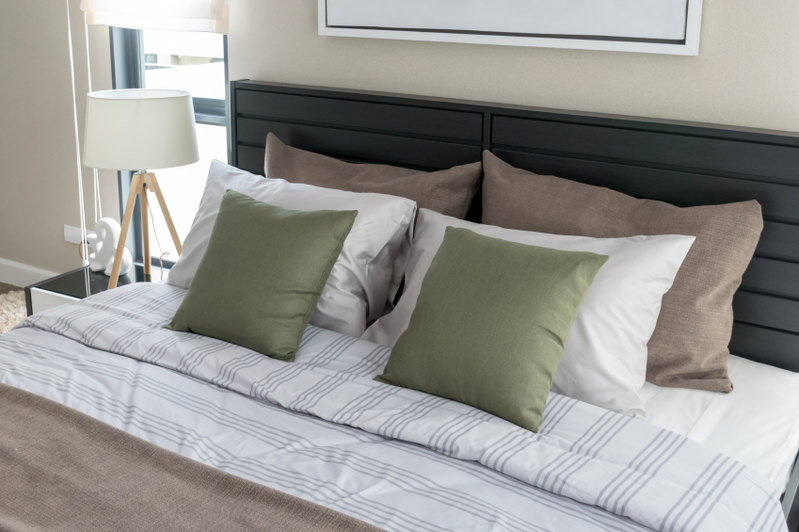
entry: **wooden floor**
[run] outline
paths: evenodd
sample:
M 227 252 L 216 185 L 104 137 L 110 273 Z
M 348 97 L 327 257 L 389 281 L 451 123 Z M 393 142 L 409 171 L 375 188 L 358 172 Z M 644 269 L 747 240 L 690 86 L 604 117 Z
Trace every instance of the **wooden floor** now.
M 3 283 L 0 283 L 0 294 L 6 293 L 15 290 L 21 290 L 22 288 L 16 286 Z

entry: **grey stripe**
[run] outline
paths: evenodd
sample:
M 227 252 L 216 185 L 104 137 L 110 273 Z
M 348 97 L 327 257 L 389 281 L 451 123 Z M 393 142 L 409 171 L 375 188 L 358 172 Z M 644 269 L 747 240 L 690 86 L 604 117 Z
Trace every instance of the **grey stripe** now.
M 303 491 L 297 490 L 297 482 L 284 482 L 274 487 L 301 497 L 310 494 L 322 494 L 326 491 L 332 492 L 323 498 L 314 497 L 319 503 L 331 508 L 338 509 L 344 513 L 358 517 L 365 521 L 380 525 L 380 521 L 375 523 L 373 516 L 378 515 L 384 515 L 384 522 L 401 521 L 404 529 L 407 525 L 409 530 L 422 530 L 432 532 L 439 532 L 441 528 L 410 513 L 400 511 L 394 508 L 379 504 L 356 493 L 344 492 L 339 486 L 310 477 L 303 477 L 293 470 L 272 466 L 270 470 L 281 474 L 279 479 L 298 479 L 307 489 Z M 372 516 L 365 509 L 375 513 Z
M 517 450 L 519 445 L 528 439 L 527 432 L 520 430 L 515 430 L 501 445 L 496 448 L 496 452 L 490 454 L 490 458 L 486 457 L 485 461 L 480 462 L 493 469 L 497 469 L 498 465 L 506 456 L 510 457 Z
M 325 376 L 321 381 L 314 386 L 309 387 L 306 391 L 295 399 L 287 408 L 303 412 L 308 412 L 318 404 L 320 400 L 346 383 L 358 377 L 334 374 Z
M 569 452 L 575 452 L 580 454 L 584 454 L 583 448 L 590 445 L 607 426 L 609 421 L 617 415 L 609 411 L 606 411 L 598 418 L 595 421 L 569 448 Z
M 145 329 L 130 329 L 118 337 L 108 346 L 107 350 L 113 353 L 119 353 L 120 349 L 124 346 L 130 345 L 142 337 L 148 334 L 149 331 Z
M 750 529 L 755 531 L 760 530 L 766 530 L 766 522 L 760 523 L 762 520 L 767 522 L 769 514 L 768 510 L 773 510 L 773 505 L 771 504 L 769 499 L 766 499 L 750 525 Z
M 561 452 L 557 458 L 545 466 L 542 466 L 532 483 L 545 489 L 549 484 L 549 477 L 554 474 L 565 464 L 572 463 L 579 455 L 567 452 Z
M 785 529 L 786 519 L 779 506 L 773 504 L 771 512 L 773 516 L 768 522 L 768 527 L 764 530 L 768 530 L 781 531 Z
M 382 368 L 385 364 L 392 349 L 377 344 L 370 353 L 364 359 L 357 361 L 351 366 L 343 371 L 349 373 L 355 374 L 363 376 L 368 376 L 377 371 L 378 368 Z
M 433 432 L 428 441 L 428 446 L 432 448 L 445 452 L 449 452 L 454 442 L 464 434 L 473 428 L 482 424 L 485 420 L 491 418 L 490 414 L 480 410 L 474 409 L 465 415 L 452 418 L 440 426 L 437 430 Z
M 552 490 L 559 494 L 563 493 L 568 482 L 576 472 L 592 461 L 599 453 L 603 449 L 626 427 L 632 418 L 616 415 L 614 421 L 602 429 L 599 433 L 595 435 L 594 440 L 589 446 L 586 441 L 587 449 L 582 454 L 581 458 L 572 462 L 570 466 L 563 468 L 558 478 L 552 481 Z
M 617 508 L 621 504 L 620 512 L 626 513 L 628 507 L 634 498 L 635 494 L 648 485 L 657 474 L 682 448 L 687 443 L 687 439 L 677 434 L 673 434 L 671 439 L 672 443 L 660 452 L 655 462 L 651 465 L 651 469 L 644 470 L 646 477 L 642 477 L 638 480 L 631 483 L 619 496 L 617 503 L 613 508 Z
M 332 374 L 324 377 L 321 381 L 300 393 L 289 407 L 292 409 L 296 408 L 306 411 L 311 408 L 326 394 L 334 390 L 346 382 L 352 381 L 355 376 L 349 375 Z M 313 359 L 314 364 L 306 364 L 310 367 L 321 367 L 339 357 L 346 349 L 351 347 L 358 339 L 341 336 L 323 348 Z
M 250 354 L 244 354 L 241 358 L 237 357 L 229 360 L 221 365 L 217 376 L 211 381 L 220 387 L 227 388 L 235 381 L 238 371 L 251 368 L 260 365 L 262 355 Z
M 370 409 L 374 407 L 384 400 L 392 397 L 400 393 L 401 388 L 397 387 L 376 387 L 372 392 L 357 396 L 341 408 L 338 413 L 332 416 L 332 421 L 338 423 L 354 425 L 355 421 L 362 415 Z
M 527 437 L 518 447 L 511 452 L 506 454 L 506 457 L 500 462 L 498 462 L 496 466 L 498 471 L 505 472 L 508 461 L 524 453 L 531 446 L 535 443 L 536 439 L 532 437 Z
M 455 454 L 455 450 L 458 440 L 470 431 L 486 423 L 494 417 L 492 414 L 475 409 L 467 415 L 470 419 L 459 428 L 450 432 L 444 439 L 442 443 L 442 450 L 450 455 Z
M 625 469 L 619 472 L 600 492 L 597 498 L 597 504 L 602 505 L 610 505 L 610 501 L 615 494 L 624 484 L 638 469 L 639 463 L 644 461 L 646 457 L 654 453 L 663 445 L 667 444 L 668 438 L 664 437 L 668 432 L 664 429 L 660 429 L 655 435 L 638 453 L 627 465 Z
M 721 455 L 717 455 L 712 460 L 695 479 L 688 490 L 684 491 L 682 495 L 667 513 L 658 529 L 664 530 L 674 528 L 668 525 L 674 515 L 675 520 L 680 518 L 679 508 L 687 502 L 690 505 L 691 500 L 687 498 L 692 494 L 699 492 L 698 484 L 707 484 L 702 480 L 708 478 L 708 473 L 715 474 L 715 471 L 724 464 L 724 459 Z
M 341 336 L 329 344 L 327 348 L 313 358 L 313 364 L 308 364 L 317 367 L 322 367 L 337 359 L 343 353 L 353 345 L 358 342 L 357 338 Z
M 95 310 L 89 307 L 80 307 L 74 308 L 70 306 L 70 312 L 57 317 L 53 324 L 48 327 L 37 323 L 37 327 L 43 330 L 49 330 L 66 337 L 66 332 L 70 329 L 73 321 L 94 314 Z
M 466 462 L 459 460 L 454 460 L 438 455 L 427 453 L 422 449 L 411 446 L 399 441 L 387 441 L 385 445 L 399 448 L 407 453 L 414 454 L 432 460 L 473 477 L 479 482 L 489 484 L 501 489 L 535 500 L 539 504 L 558 512 L 594 525 L 602 525 L 605 530 L 641 530 L 641 526 L 625 519 L 612 515 L 605 510 L 597 507 L 582 504 L 572 499 L 564 498 L 553 494 L 542 489 L 506 476 L 495 475 L 492 471 L 475 462 Z
M 217 342 L 201 345 L 192 349 L 184 356 L 181 359 L 174 369 L 182 373 L 191 375 L 202 362 L 216 354 L 227 349 L 227 344 L 218 340 Z
M 549 413 L 545 410 L 539 430 L 537 434 L 541 437 L 547 435 L 559 425 L 563 420 L 567 418 L 569 414 L 579 402 L 564 396 L 556 396 L 562 399 L 558 408 Z
M 393 418 L 389 417 L 377 430 L 377 432 L 390 438 L 399 438 L 403 430 L 407 428 L 412 422 L 423 417 L 436 407 L 446 404 L 447 400 L 436 396 L 426 395 L 420 400 L 412 403 L 411 407 L 402 412 L 399 416 Z
M 265 399 L 283 384 L 300 375 L 304 371 L 300 365 L 288 364 L 286 366 L 271 373 L 257 381 L 252 382 L 249 395 L 263 399 Z
M 732 462 L 731 466 L 724 473 L 716 484 L 710 490 L 709 495 L 716 494 L 715 499 L 710 499 L 708 495 L 691 515 L 686 523 L 686 528 L 690 526 L 695 529 L 698 528 L 718 502 L 722 496 L 727 492 L 732 484 L 744 469 L 744 467 L 741 463 Z M 720 488 L 721 484 L 728 475 L 729 477 L 722 488 Z M 703 506 L 705 507 L 703 512 L 700 515 L 699 513 Z M 696 525 L 691 524 L 696 518 Z
M 429 499 L 436 500 L 459 510 L 480 520 L 486 520 L 492 507 L 479 498 L 472 498 L 466 493 L 459 490 L 449 489 L 429 479 L 414 474 L 389 463 L 366 459 L 352 452 L 333 448 L 325 456 L 325 462 L 347 466 L 356 471 L 381 478 L 404 490 L 422 495 Z M 539 527 L 507 512 L 503 512 L 508 521 L 514 523 L 519 530 L 526 530 L 539 529 Z M 312 455 L 313 451 L 309 449 L 300 449 L 296 453 Z
M 569 464 L 573 464 L 579 457 L 575 458 L 574 449 L 578 447 L 582 447 L 594 439 L 595 434 L 601 430 L 604 424 L 606 418 L 613 417 L 609 411 L 604 413 L 598 418 L 595 421 L 581 436 L 576 439 L 570 447 L 567 452 L 563 452 L 555 461 L 541 469 L 535 477 L 534 484 L 544 487 L 550 485 L 550 477 L 558 472 L 563 467 Z
M 321 333 L 323 329 L 310 325 L 308 325 L 304 331 L 299 345 L 298 350 L 303 348 Z
M 169 398 L 171 402 L 182 405 L 186 409 L 200 416 L 205 417 L 221 425 L 270 441 L 276 438 L 281 441 L 281 445 L 290 444 L 291 440 L 282 441 L 283 432 L 255 433 L 251 431 L 251 425 L 258 425 L 251 419 L 238 417 L 215 405 L 195 396 L 188 395 L 181 391 L 167 387 L 162 390 L 160 384 L 149 384 L 161 382 L 149 379 L 137 382 L 140 388 L 163 398 Z M 41 349 L 39 350 L 47 355 L 69 359 L 78 368 L 88 374 L 94 373 L 105 376 L 109 376 L 131 385 L 140 373 L 112 364 L 113 358 L 106 361 L 96 361 L 91 364 L 86 363 L 77 355 L 55 353 Z M 328 432 L 334 432 L 346 434 L 350 437 L 360 441 L 377 441 L 383 439 L 378 436 L 360 431 L 353 431 L 324 421 L 316 418 L 307 418 L 305 421 L 323 428 Z M 263 408 L 267 408 L 271 411 L 286 414 L 286 410 L 270 403 L 257 403 Z M 217 389 L 214 385 L 190 377 L 186 377 L 198 384 L 211 389 Z M 32 344 L 28 349 L 34 350 L 40 347 Z

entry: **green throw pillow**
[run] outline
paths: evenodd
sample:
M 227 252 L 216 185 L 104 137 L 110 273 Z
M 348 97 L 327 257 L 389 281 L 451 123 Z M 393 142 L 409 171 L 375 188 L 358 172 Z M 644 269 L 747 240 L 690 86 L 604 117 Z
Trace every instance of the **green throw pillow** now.
M 177 331 L 188 331 L 221 339 L 282 360 L 293 360 L 303 332 L 315 308 L 317 301 L 356 217 L 358 211 L 295 211 L 267 204 L 229 189 L 223 197 L 207 248 L 187 293 L 169 327 Z
M 426 274 L 408 328 L 398 339 L 383 373 L 377 380 L 449 398 L 484 410 L 532 431 L 537 431 L 555 371 L 563 352 L 566 339 L 579 307 L 599 268 L 608 260 L 607 256 L 584 252 L 569 252 L 521 244 L 483 236 L 466 229 L 447 227 L 443 242 Z

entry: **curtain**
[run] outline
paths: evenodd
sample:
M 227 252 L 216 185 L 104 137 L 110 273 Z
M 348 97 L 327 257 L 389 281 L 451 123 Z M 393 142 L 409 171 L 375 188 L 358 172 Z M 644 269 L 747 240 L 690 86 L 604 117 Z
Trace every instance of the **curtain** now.
M 156 30 L 213 32 L 226 34 L 228 30 L 228 0 L 81 0 L 80 8 L 86 12 L 86 20 L 88 24 L 102 24 L 126 28 Z

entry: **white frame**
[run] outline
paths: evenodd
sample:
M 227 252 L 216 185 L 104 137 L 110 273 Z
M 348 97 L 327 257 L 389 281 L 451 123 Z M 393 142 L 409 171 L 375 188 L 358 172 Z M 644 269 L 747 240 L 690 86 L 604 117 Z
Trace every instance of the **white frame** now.
M 585 38 L 524 36 L 506 35 L 491 33 L 470 32 L 466 33 L 429 30 L 429 24 L 419 30 L 399 30 L 362 27 L 328 26 L 328 0 L 318 0 L 318 35 L 330 36 L 390 39 L 501 45 L 612 51 L 698 56 L 699 47 L 702 5 L 702 0 L 688 0 L 685 25 L 685 40 L 677 43 L 667 42 L 650 42 L 630 40 L 614 40 Z

